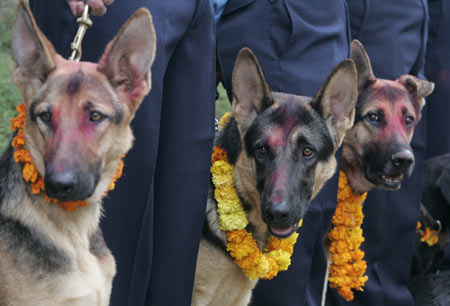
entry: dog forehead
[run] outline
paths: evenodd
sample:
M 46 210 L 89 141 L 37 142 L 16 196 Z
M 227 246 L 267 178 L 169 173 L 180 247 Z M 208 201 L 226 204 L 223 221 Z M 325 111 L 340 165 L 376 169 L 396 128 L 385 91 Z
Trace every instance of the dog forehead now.
M 273 97 L 275 101 L 274 105 L 270 112 L 270 120 L 281 127 L 285 132 L 291 131 L 295 126 L 304 124 L 307 125 L 311 123 L 315 119 L 313 113 L 312 109 L 309 104 L 312 98 L 292 94 L 278 93 L 273 93 Z
M 273 147 L 284 146 L 296 141 L 301 137 L 313 143 L 320 144 L 324 142 L 322 138 L 328 135 L 323 119 L 312 109 L 309 103 L 312 99 L 308 97 L 287 94 L 275 93 L 273 96 L 275 100 L 274 106 L 270 110 L 266 116 L 261 119 L 259 126 L 260 136 L 267 139 L 268 144 Z
M 77 106 L 77 101 L 82 104 L 88 101 L 95 103 L 108 104 L 112 103 L 117 105 L 117 98 L 111 86 L 105 76 L 96 70 L 96 64 L 83 62 L 81 63 L 72 63 L 68 61 L 62 68 L 58 67 L 49 77 L 44 84 L 39 93 L 32 101 L 35 106 L 43 102 L 50 104 L 68 103 L 72 106 Z
M 392 113 L 406 108 L 410 111 L 415 113 L 419 111 L 416 107 L 412 96 L 404 86 L 398 82 L 384 79 L 377 79 L 376 82 L 364 90 L 360 95 L 357 105 L 357 112 L 361 113 L 372 108 L 379 108 L 390 109 Z

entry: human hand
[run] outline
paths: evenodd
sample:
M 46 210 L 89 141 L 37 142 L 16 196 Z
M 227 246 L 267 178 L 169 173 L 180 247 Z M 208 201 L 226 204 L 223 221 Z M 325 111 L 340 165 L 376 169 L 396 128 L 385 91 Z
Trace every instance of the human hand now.
M 114 1 L 115 0 L 89 0 L 83 1 L 85 0 L 66 0 L 69 5 L 71 10 L 73 14 L 77 17 L 81 16 L 86 2 L 89 5 L 91 13 L 96 16 L 101 16 L 105 14 L 107 9 L 106 8 L 107 5 L 111 5 Z

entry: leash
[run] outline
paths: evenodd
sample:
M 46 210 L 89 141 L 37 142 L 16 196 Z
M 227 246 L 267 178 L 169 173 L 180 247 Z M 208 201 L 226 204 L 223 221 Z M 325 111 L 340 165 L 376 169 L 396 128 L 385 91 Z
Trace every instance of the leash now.
M 69 59 L 69 60 L 77 62 L 79 62 L 81 58 L 82 54 L 82 42 L 87 29 L 91 27 L 93 23 L 91 19 L 90 18 L 90 9 L 89 7 L 86 3 L 81 17 L 77 18 L 77 22 L 79 26 L 78 30 L 73 42 L 71 44 L 72 53 Z

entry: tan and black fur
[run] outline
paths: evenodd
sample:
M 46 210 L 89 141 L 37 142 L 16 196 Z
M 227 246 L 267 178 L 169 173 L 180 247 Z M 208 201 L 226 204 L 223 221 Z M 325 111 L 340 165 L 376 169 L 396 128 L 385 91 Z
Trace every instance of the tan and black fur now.
M 425 105 L 425 97 L 432 93 L 434 87 L 434 83 L 407 74 L 400 76 L 395 80 L 377 79 L 373 73 L 368 55 L 359 41 L 355 40 L 351 44 L 352 58 L 355 62 L 358 73 L 358 99 L 356 106 L 355 123 L 345 136 L 343 147 L 343 163 L 342 168 L 347 175 L 353 191 L 363 193 L 375 187 L 391 190 L 396 190 L 400 188 L 402 179 L 411 175 L 414 165 L 414 156 L 410 144 L 416 124 L 420 121 L 422 107 Z
M 248 231 L 252 233 L 262 250 L 269 233 L 283 239 L 296 230 L 299 220 L 304 216 L 310 201 L 318 193 L 322 186 L 335 172 L 336 164 L 334 154 L 340 145 L 346 131 L 352 126 L 357 93 L 356 84 L 356 71 L 352 60 L 346 60 L 336 67 L 320 89 L 314 98 L 270 91 L 254 53 L 244 47 L 239 54 L 235 64 L 232 81 L 234 98 L 232 104 L 233 117 L 219 136 L 215 143 L 227 151 L 229 160 L 234 166 L 235 187 L 243 203 L 249 222 Z M 248 304 L 256 281 L 250 281 L 235 263 L 226 250 L 226 236 L 218 227 L 217 205 L 211 188 L 207 206 L 206 216 L 197 263 L 192 305 L 241 306 Z
M 432 93 L 434 87 L 433 83 L 408 74 L 400 76 L 395 80 L 391 80 L 376 78 L 372 70 L 369 57 L 362 45 L 357 39 L 351 42 L 352 59 L 355 63 L 358 74 L 358 99 L 356 104 L 354 125 L 346 134 L 344 139 L 342 169 L 347 176 L 352 191 L 361 194 L 375 188 L 394 190 L 400 189 L 403 178 L 410 176 L 414 167 L 414 155 L 410 143 L 413 136 L 414 129 L 421 117 L 421 111 L 425 103 L 425 97 Z M 324 305 L 328 283 L 328 270 L 327 268 L 322 299 L 322 305 Z M 330 254 L 327 254 L 329 266 L 331 258 Z M 326 250 L 329 242 L 325 240 Z
M 25 132 L 26 146 L 33 158 L 39 173 L 45 180 L 46 191 L 49 196 L 61 201 L 84 200 L 90 204 L 73 212 L 67 212 L 55 204 L 44 202 L 44 194 L 34 195 L 22 176 L 22 166 L 13 160 L 14 148 L 10 147 L 0 156 L 0 306 L 105 306 L 109 304 L 112 281 L 116 271 L 114 259 L 104 242 L 99 224 L 102 209 L 101 200 L 117 168 L 121 158 L 132 146 L 133 136 L 129 125 L 143 98 L 150 91 L 150 68 L 154 58 L 156 42 L 152 19 L 148 10 L 140 9 L 132 16 L 108 45 L 99 63 L 70 62 L 58 55 L 39 29 L 25 1 L 21 1 L 18 6 L 13 41 L 15 66 L 14 79 L 21 93 L 26 107 L 27 119 Z

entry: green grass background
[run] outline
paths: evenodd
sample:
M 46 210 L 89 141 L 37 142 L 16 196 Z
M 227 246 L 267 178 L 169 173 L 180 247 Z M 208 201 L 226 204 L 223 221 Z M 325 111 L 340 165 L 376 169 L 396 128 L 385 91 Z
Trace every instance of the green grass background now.
M 13 82 L 12 73 L 13 66 L 12 51 L 12 46 L 11 42 L 14 17 L 17 0 L 0 0 L 0 153 L 5 149 L 9 142 L 11 137 L 11 132 L 9 128 L 10 124 L 10 119 L 16 115 L 15 106 L 21 102 L 21 98 L 19 93 Z M 223 114 L 231 108 L 225 91 L 220 83 L 218 89 L 219 97 L 216 104 L 216 117 L 220 118 Z
M 17 0 L 0 0 L 0 152 L 4 150 L 10 139 L 11 133 L 9 128 L 10 124 L 10 118 L 16 115 L 15 106 L 21 102 L 21 99 L 17 89 L 14 84 L 12 78 L 12 70 L 13 66 L 11 41 L 14 16 Z

